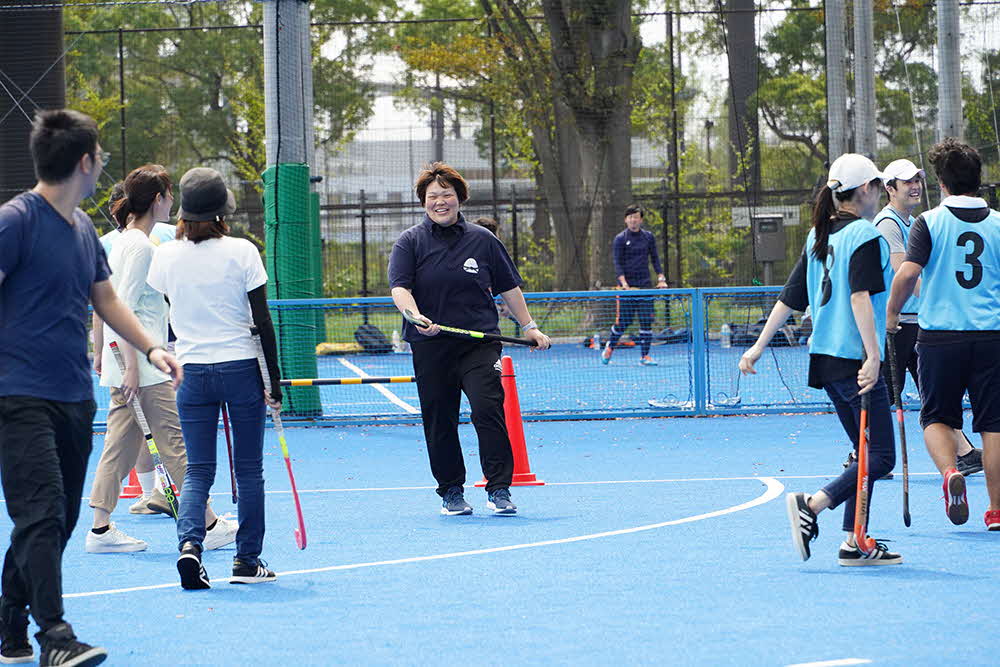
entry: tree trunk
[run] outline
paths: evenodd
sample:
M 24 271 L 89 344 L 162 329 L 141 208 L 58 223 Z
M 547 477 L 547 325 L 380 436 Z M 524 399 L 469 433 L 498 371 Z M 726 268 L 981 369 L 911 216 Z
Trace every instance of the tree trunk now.
M 548 204 L 544 192 L 544 185 L 540 169 L 536 166 L 533 170 L 534 186 L 534 214 L 533 223 L 531 228 L 533 241 L 540 246 L 552 236 L 552 227 Z

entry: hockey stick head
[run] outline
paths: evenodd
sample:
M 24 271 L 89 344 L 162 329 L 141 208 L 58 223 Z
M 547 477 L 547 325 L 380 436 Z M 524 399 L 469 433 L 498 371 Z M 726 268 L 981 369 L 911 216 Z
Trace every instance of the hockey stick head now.
M 403 309 L 403 317 L 410 323 L 421 328 L 426 328 L 430 326 L 431 322 L 422 316 L 418 318 L 410 309 Z

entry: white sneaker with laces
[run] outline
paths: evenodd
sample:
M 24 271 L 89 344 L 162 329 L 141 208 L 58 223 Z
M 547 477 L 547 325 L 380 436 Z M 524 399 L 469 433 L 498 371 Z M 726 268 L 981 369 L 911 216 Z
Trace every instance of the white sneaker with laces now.
M 203 550 L 213 550 L 218 549 L 235 541 L 238 528 L 238 522 L 234 520 L 219 516 L 213 529 L 207 532 L 203 544 Z
M 90 530 L 87 531 L 85 549 L 86 553 L 126 553 L 146 550 L 147 542 L 129 536 L 117 528 L 114 522 L 110 522 L 108 531 L 99 535 Z

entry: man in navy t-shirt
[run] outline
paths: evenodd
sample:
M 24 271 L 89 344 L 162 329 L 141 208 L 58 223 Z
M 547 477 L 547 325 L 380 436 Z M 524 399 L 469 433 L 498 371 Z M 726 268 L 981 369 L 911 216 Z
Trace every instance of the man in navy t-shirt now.
M 14 525 L 3 566 L 0 606 L 0 656 L 3 662 L 29 662 L 34 654 L 27 636 L 28 607 L 37 624 L 42 664 L 96 665 L 106 658 L 106 650 L 77 641 L 70 625 L 63 620 L 61 556 L 79 515 L 84 480 L 92 444 L 91 433 L 95 407 L 87 348 L 88 301 L 105 321 L 179 384 L 182 372 L 173 357 L 149 337 L 131 311 L 117 297 L 109 281 L 110 269 L 90 218 L 78 207 L 83 199 L 92 195 L 108 156 L 98 145 L 96 122 L 84 114 L 66 109 L 38 113 L 29 140 L 39 184 L 0 207 L 0 470 L 7 510 Z
M 618 287 L 623 289 L 652 287 L 649 270 L 650 260 L 657 274 L 657 288 L 666 288 L 667 284 L 658 255 L 655 237 L 651 232 L 641 229 L 644 211 L 639 205 L 630 205 L 625 212 L 626 229 L 617 235 L 613 242 L 613 253 Z M 652 323 L 654 315 L 654 301 L 649 297 L 629 298 L 616 297 L 616 321 L 612 327 L 610 339 L 601 354 L 602 363 L 609 364 L 614 347 L 635 317 L 639 318 L 640 363 L 647 366 L 656 365 L 649 354 L 652 338 Z

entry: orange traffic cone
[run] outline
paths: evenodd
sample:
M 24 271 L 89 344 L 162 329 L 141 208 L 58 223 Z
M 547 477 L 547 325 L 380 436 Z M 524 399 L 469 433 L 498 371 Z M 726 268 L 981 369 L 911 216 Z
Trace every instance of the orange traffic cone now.
M 130 471 L 128 483 L 123 486 L 120 498 L 134 498 L 140 496 L 142 493 L 142 488 L 139 482 L 135 469 L 134 468 Z
M 504 404 L 505 420 L 514 460 L 514 470 L 512 482 L 512 486 L 530 486 L 545 485 L 544 481 L 538 480 L 531 470 L 527 453 L 515 376 L 512 360 L 510 356 L 503 356 L 501 362 L 501 382 L 505 393 Z M 485 478 L 474 485 L 483 488 L 487 482 Z

